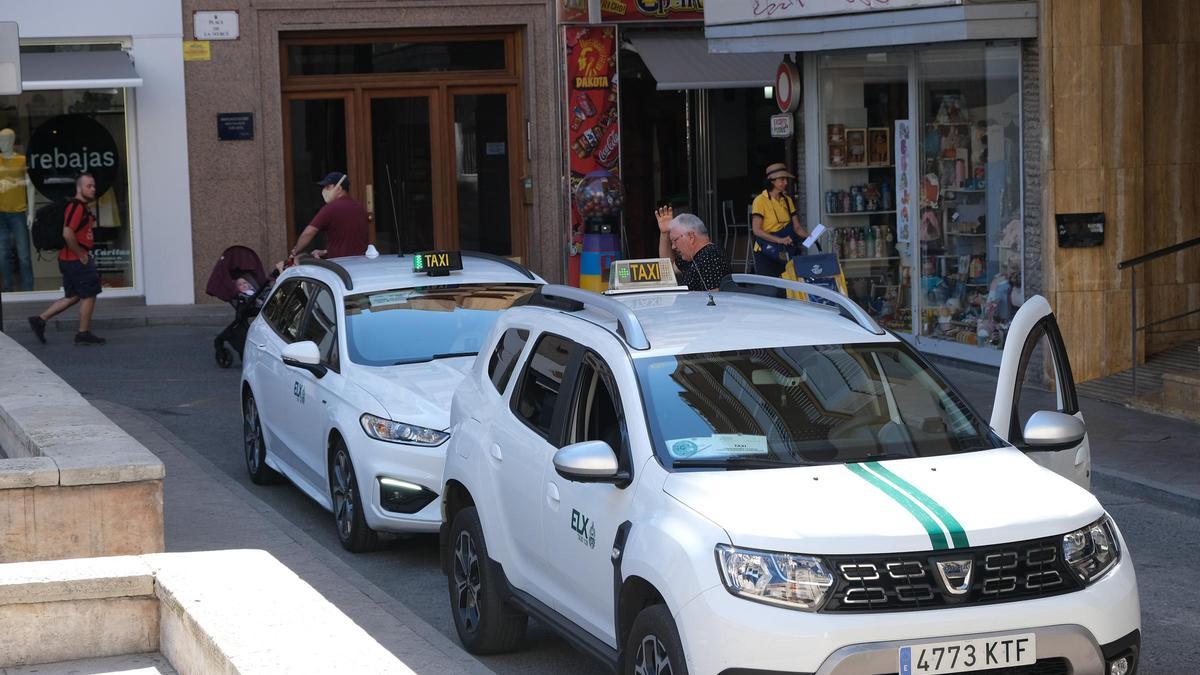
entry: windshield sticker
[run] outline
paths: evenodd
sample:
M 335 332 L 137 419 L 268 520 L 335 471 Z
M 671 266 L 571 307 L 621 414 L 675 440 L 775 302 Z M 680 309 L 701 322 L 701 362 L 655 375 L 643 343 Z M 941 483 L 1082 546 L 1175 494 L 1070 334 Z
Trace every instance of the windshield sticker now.
M 409 293 L 395 292 L 376 294 L 369 296 L 368 300 L 372 309 L 383 306 L 399 305 L 407 301 Z
M 769 454 L 766 437 L 762 435 L 732 434 L 716 434 L 709 436 L 667 440 L 667 446 L 673 458 L 678 459 L 695 457 L 700 458 L 719 458 L 731 456 L 756 456 Z
M 572 508 L 571 523 L 571 528 L 576 534 L 579 541 L 591 549 L 595 549 L 595 527 L 593 521 L 576 510 Z

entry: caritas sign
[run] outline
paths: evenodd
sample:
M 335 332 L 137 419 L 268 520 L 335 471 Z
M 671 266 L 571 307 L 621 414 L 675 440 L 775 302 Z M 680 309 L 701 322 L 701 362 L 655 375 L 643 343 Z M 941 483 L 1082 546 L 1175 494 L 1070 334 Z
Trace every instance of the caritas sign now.
M 705 9 L 705 24 L 710 26 L 749 23 L 771 20 L 798 19 L 820 16 L 930 7 L 962 4 L 962 0 L 724 0 L 720 2 L 711 2 Z
M 97 184 L 97 197 L 105 193 L 114 183 L 120 163 L 118 149 L 112 136 L 106 128 L 90 116 L 82 114 L 69 114 L 51 118 L 34 130 L 27 148 L 27 164 L 30 180 L 39 193 L 50 199 L 67 199 L 75 194 L 74 182 L 77 175 L 84 172 L 92 174 Z

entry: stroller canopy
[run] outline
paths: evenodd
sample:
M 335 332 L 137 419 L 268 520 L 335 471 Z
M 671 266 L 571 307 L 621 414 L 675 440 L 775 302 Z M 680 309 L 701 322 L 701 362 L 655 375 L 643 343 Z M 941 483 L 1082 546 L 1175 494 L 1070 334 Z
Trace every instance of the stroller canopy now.
M 253 250 L 244 246 L 236 245 L 227 248 L 216 262 L 207 283 L 206 293 L 225 302 L 231 302 L 238 294 L 236 281 L 240 276 L 253 280 L 256 290 L 264 287 L 268 281 L 260 259 Z

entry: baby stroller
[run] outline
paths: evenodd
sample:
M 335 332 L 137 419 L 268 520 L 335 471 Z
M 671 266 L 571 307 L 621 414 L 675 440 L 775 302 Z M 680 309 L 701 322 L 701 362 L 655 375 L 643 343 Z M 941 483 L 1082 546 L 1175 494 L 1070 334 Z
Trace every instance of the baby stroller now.
M 220 368 L 229 368 L 233 362 L 233 356 L 226 342 L 241 358 L 250 324 L 259 312 L 271 285 L 258 256 L 252 249 L 238 245 L 226 249 L 215 264 L 206 286 L 207 294 L 230 304 L 235 310 L 235 319 L 214 339 L 215 359 Z

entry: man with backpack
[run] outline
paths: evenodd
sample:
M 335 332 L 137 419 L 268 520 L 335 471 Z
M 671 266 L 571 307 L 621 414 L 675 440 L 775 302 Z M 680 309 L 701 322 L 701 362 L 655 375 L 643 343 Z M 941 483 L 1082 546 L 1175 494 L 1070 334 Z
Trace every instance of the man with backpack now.
M 102 345 L 107 341 L 91 333 L 90 324 L 96 297 L 101 291 L 100 277 L 91 254 L 94 239 L 93 230 L 96 220 L 89 207 L 96 200 L 96 183 L 92 174 L 82 173 L 77 177 L 75 198 L 66 203 L 61 221 L 62 245 L 58 252 L 59 267 L 63 279 L 64 297 L 56 301 L 40 315 L 28 317 L 28 321 L 37 338 L 44 344 L 46 323 L 49 319 L 76 304 L 80 304 L 79 330 L 74 339 L 76 345 Z M 47 229 L 44 224 L 40 229 L 35 221 L 35 238 L 47 239 L 46 233 L 37 231 Z M 44 243 L 34 242 L 41 248 Z

